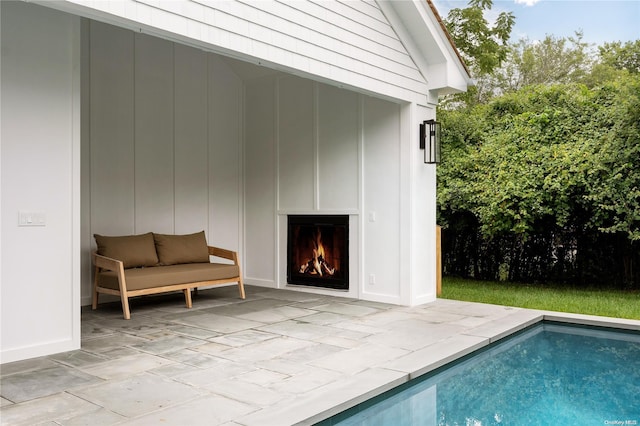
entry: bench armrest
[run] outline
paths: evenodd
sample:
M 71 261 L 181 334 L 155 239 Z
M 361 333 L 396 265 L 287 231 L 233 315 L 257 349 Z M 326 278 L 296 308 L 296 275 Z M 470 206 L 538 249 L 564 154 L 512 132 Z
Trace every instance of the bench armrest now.
M 212 246 L 208 246 L 209 254 L 210 256 L 214 256 L 230 260 L 234 262 L 234 264 L 238 265 L 238 257 L 237 252 L 225 249 Z
M 119 260 L 100 255 L 94 252 L 92 255 L 93 264 L 97 267 L 108 270 L 117 272 L 121 270 L 121 268 L 124 269 L 123 262 Z

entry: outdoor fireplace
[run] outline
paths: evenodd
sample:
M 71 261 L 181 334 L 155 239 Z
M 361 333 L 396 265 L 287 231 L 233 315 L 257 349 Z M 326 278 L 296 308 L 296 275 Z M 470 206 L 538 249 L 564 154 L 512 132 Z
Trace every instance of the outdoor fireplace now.
M 287 273 L 287 282 L 291 284 L 345 290 L 349 290 L 349 272 L 348 241 L 349 215 L 288 215 Z

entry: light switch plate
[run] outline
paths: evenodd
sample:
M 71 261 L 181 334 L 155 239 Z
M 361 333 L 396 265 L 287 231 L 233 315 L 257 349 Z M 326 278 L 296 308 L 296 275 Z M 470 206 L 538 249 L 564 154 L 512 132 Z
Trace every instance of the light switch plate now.
M 41 211 L 19 211 L 19 219 L 18 226 L 46 226 L 46 216 L 45 212 Z

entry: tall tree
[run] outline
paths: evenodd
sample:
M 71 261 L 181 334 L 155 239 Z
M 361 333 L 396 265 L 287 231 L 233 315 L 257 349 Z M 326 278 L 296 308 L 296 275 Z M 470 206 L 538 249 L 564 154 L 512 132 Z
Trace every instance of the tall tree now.
M 510 12 L 501 12 L 493 24 L 489 23 L 485 17 L 485 12 L 490 10 L 493 4 L 492 0 L 470 0 L 467 8 L 453 8 L 444 20 L 446 26 L 463 58 L 470 68 L 473 75 L 478 81 L 477 85 L 469 88 L 467 92 L 447 97 L 441 101 L 441 108 L 455 108 L 461 106 L 471 106 L 483 101 L 485 92 L 483 76 L 488 75 L 501 65 L 508 53 L 508 42 L 516 17 Z
M 634 41 L 629 41 L 623 44 L 619 42 L 606 43 L 599 47 L 599 52 L 602 63 L 617 69 L 622 69 L 634 74 L 640 74 L 640 40 L 636 40 Z
M 540 42 L 523 39 L 509 45 L 507 57 L 500 68 L 487 77 L 489 87 L 499 94 L 518 90 L 526 86 L 536 84 L 561 84 L 575 82 L 581 82 L 590 71 L 593 61 L 590 51 L 590 45 L 582 40 L 583 36 L 582 32 L 576 32 L 574 37 L 560 38 L 548 35 Z
M 501 12 L 492 26 L 485 17 L 485 12 L 491 9 L 493 4 L 492 0 L 470 0 L 467 8 L 455 8 L 450 11 L 444 22 L 454 41 L 464 58 L 474 71 L 482 74 L 491 72 L 500 65 L 507 55 L 508 49 L 508 42 L 516 17 L 510 12 Z

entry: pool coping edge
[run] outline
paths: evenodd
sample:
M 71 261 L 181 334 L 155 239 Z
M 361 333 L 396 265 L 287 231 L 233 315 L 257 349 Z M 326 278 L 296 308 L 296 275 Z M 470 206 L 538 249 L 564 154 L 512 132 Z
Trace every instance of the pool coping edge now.
M 629 331 L 640 331 L 640 321 L 634 320 L 559 312 L 534 310 L 522 308 L 511 316 L 523 316 L 522 320 L 515 324 L 511 323 L 509 325 L 502 323 L 494 324 L 490 327 L 482 326 L 468 331 L 458 336 L 476 337 L 483 340 L 464 347 L 438 360 L 425 365 L 412 371 L 397 370 L 392 366 L 403 358 L 379 367 L 400 372 L 406 375 L 393 386 L 384 385 L 377 389 L 372 389 L 365 395 L 353 398 L 329 409 L 319 412 L 293 424 L 295 426 L 309 426 L 325 420 L 341 412 L 354 407 L 367 399 L 376 397 L 396 386 L 400 385 L 429 373 L 449 363 L 454 362 L 474 352 L 519 332 L 527 328 L 546 321 L 553 321 L 568 324 L 583 325 L 612 328 Z M 442 344 L 450 339 L 445 340 L 426 347 L 407 356 L 411 356 L 426 350 L 432 350 L 435 345 Z M 489 333 L 492 328 L 496 333 Z M 490 334 L 486 336 L 482 334 Z

